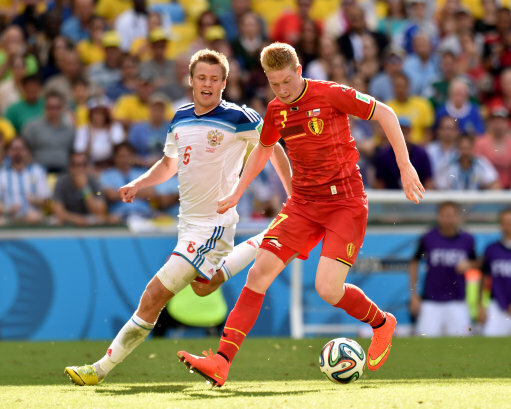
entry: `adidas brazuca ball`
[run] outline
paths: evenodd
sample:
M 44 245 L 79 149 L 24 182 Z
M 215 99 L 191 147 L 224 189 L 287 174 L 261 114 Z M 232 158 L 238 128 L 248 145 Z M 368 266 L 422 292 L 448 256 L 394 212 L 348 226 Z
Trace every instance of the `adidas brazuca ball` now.
M 362 347 L 355 341 L 351 339 L 342 337 L 334 339 L 328 342 L 323 348 L 320 354 L 319 359 L 320 369 L 330 381 L 337 383 L 349 383 L 358 379 L 362 376 L 363 371 L 366 361 L 366 355 Z

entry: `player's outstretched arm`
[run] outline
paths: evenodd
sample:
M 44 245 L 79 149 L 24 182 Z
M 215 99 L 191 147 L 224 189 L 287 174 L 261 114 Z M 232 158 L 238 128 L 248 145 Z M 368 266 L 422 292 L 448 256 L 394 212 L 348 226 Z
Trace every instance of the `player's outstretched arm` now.
M 408 152 L 402 131 L 395 113 L 392 108 L 378 101 L 377 101 L 372 119 L 377 120 L 382 127 L 394 151 L 397 163 L 400 170 L 403 189 L 408 200 L 418 203 L 420 198 L 422 200 L 425 189 L 420 181 L 417 173 L 410 161 Z
M 171 178 L 177 171 L 177 158 L 171 158 L 165 155 L 159 160 L 153 166 L 142 175 L 120 188 L 118 192 L 123 202 L 132 203 L 138 191 L 143 188 L 156 185 L 164 182 Z
M 228 196 L 220 200 L 218 204 L 217 212 L 221 214 L 225 213 L 228 209 L 233 207 L 237 204 L 245 190 L 252 181 L 262 170 L 264 168 L 274 149 L 274 146 L 265 147 L 259 143 L 252 151 L 249 156 L 241 177 L 233 192 Z
M 292 172 L 290 163 L 288 158 L 285 152 L 283 147 L 277 142 L 274 146 L 274 150 L 271 156 L 270 155 L 270 160 L 278 175 L 285 189 L 287 195 L 290 196 L 292 192 L 292 187 L 291 182 Z

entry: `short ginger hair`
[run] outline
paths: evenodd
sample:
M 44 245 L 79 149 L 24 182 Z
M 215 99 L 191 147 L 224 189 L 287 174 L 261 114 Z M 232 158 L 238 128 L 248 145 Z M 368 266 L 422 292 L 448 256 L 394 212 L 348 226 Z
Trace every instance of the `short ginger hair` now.
M 272 71 L 277 71 L 288 67 L 294 70 L 299 66 L 299 61 L 295 49 L 290 45 L 285 43 L 275 42 L 265 47 L 261 52 L 260 61 L 261 59 L 261 64 L 265 72 Z

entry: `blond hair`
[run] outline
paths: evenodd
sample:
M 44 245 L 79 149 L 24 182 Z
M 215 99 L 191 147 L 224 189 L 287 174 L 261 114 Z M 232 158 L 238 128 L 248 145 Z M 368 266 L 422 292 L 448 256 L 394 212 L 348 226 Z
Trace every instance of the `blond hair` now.
M 229 71 L 229 66 L 227 58 L 223 53 L 218 52 L 214 50 L 206 49 L 202 49 L 193 54 L 190 60 L 189 69 L 190 77 L 193 77 L 194 72 L 196 65 L 200 62 L 204 62 L 211 65 L 220 65 L 222 72 L 222 79 L 226 81 Z
M 294 48 L 288 44 L 284 43 L 276 42 L 265 47 L 261 52 L 260 61 L 261 59 L 261 64 L 265 72 L 280 70 L 289 67 L 294 70 L 298 67 L 299 63 L 298 57 Z

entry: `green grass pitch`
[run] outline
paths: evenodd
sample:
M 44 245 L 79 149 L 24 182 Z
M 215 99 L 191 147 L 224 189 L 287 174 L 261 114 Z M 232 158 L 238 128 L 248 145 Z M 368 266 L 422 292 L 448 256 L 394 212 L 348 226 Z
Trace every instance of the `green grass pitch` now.
M 176 352 L 181 348 L 197 354 L 207 347 L 217 348 L 217 339 L 166 339 L 148 340 L 142 345 L 101 384 L 95 387 L 76 387 L 62 374 L 66 365 L 90 363 L 102 356 L 108 346 L 108 342 L 0 342 L 0 408 L 141 408 L 148 409 L 171 408 L 275 408 L 319 408 L 323 409 L 368 408 L 511 408 L 511 338 L 491 339 L 473 337 L 435 339 L 415 338 L 396 338 L 389 359 L 381 369 L 374 373 L 367 370 L 359 381 L 347 385 L 333 384 L 322 375 L 318 366 L 319 352 L 328 339 L 318 338 L 299 340 L 275 338 L 247 338 L 232 367 L 228 382 L 221 388 L 211 389 L 199 375 L 189 373 L 176 357 Z M 359 341 L 367 351 L 369 339 Z

